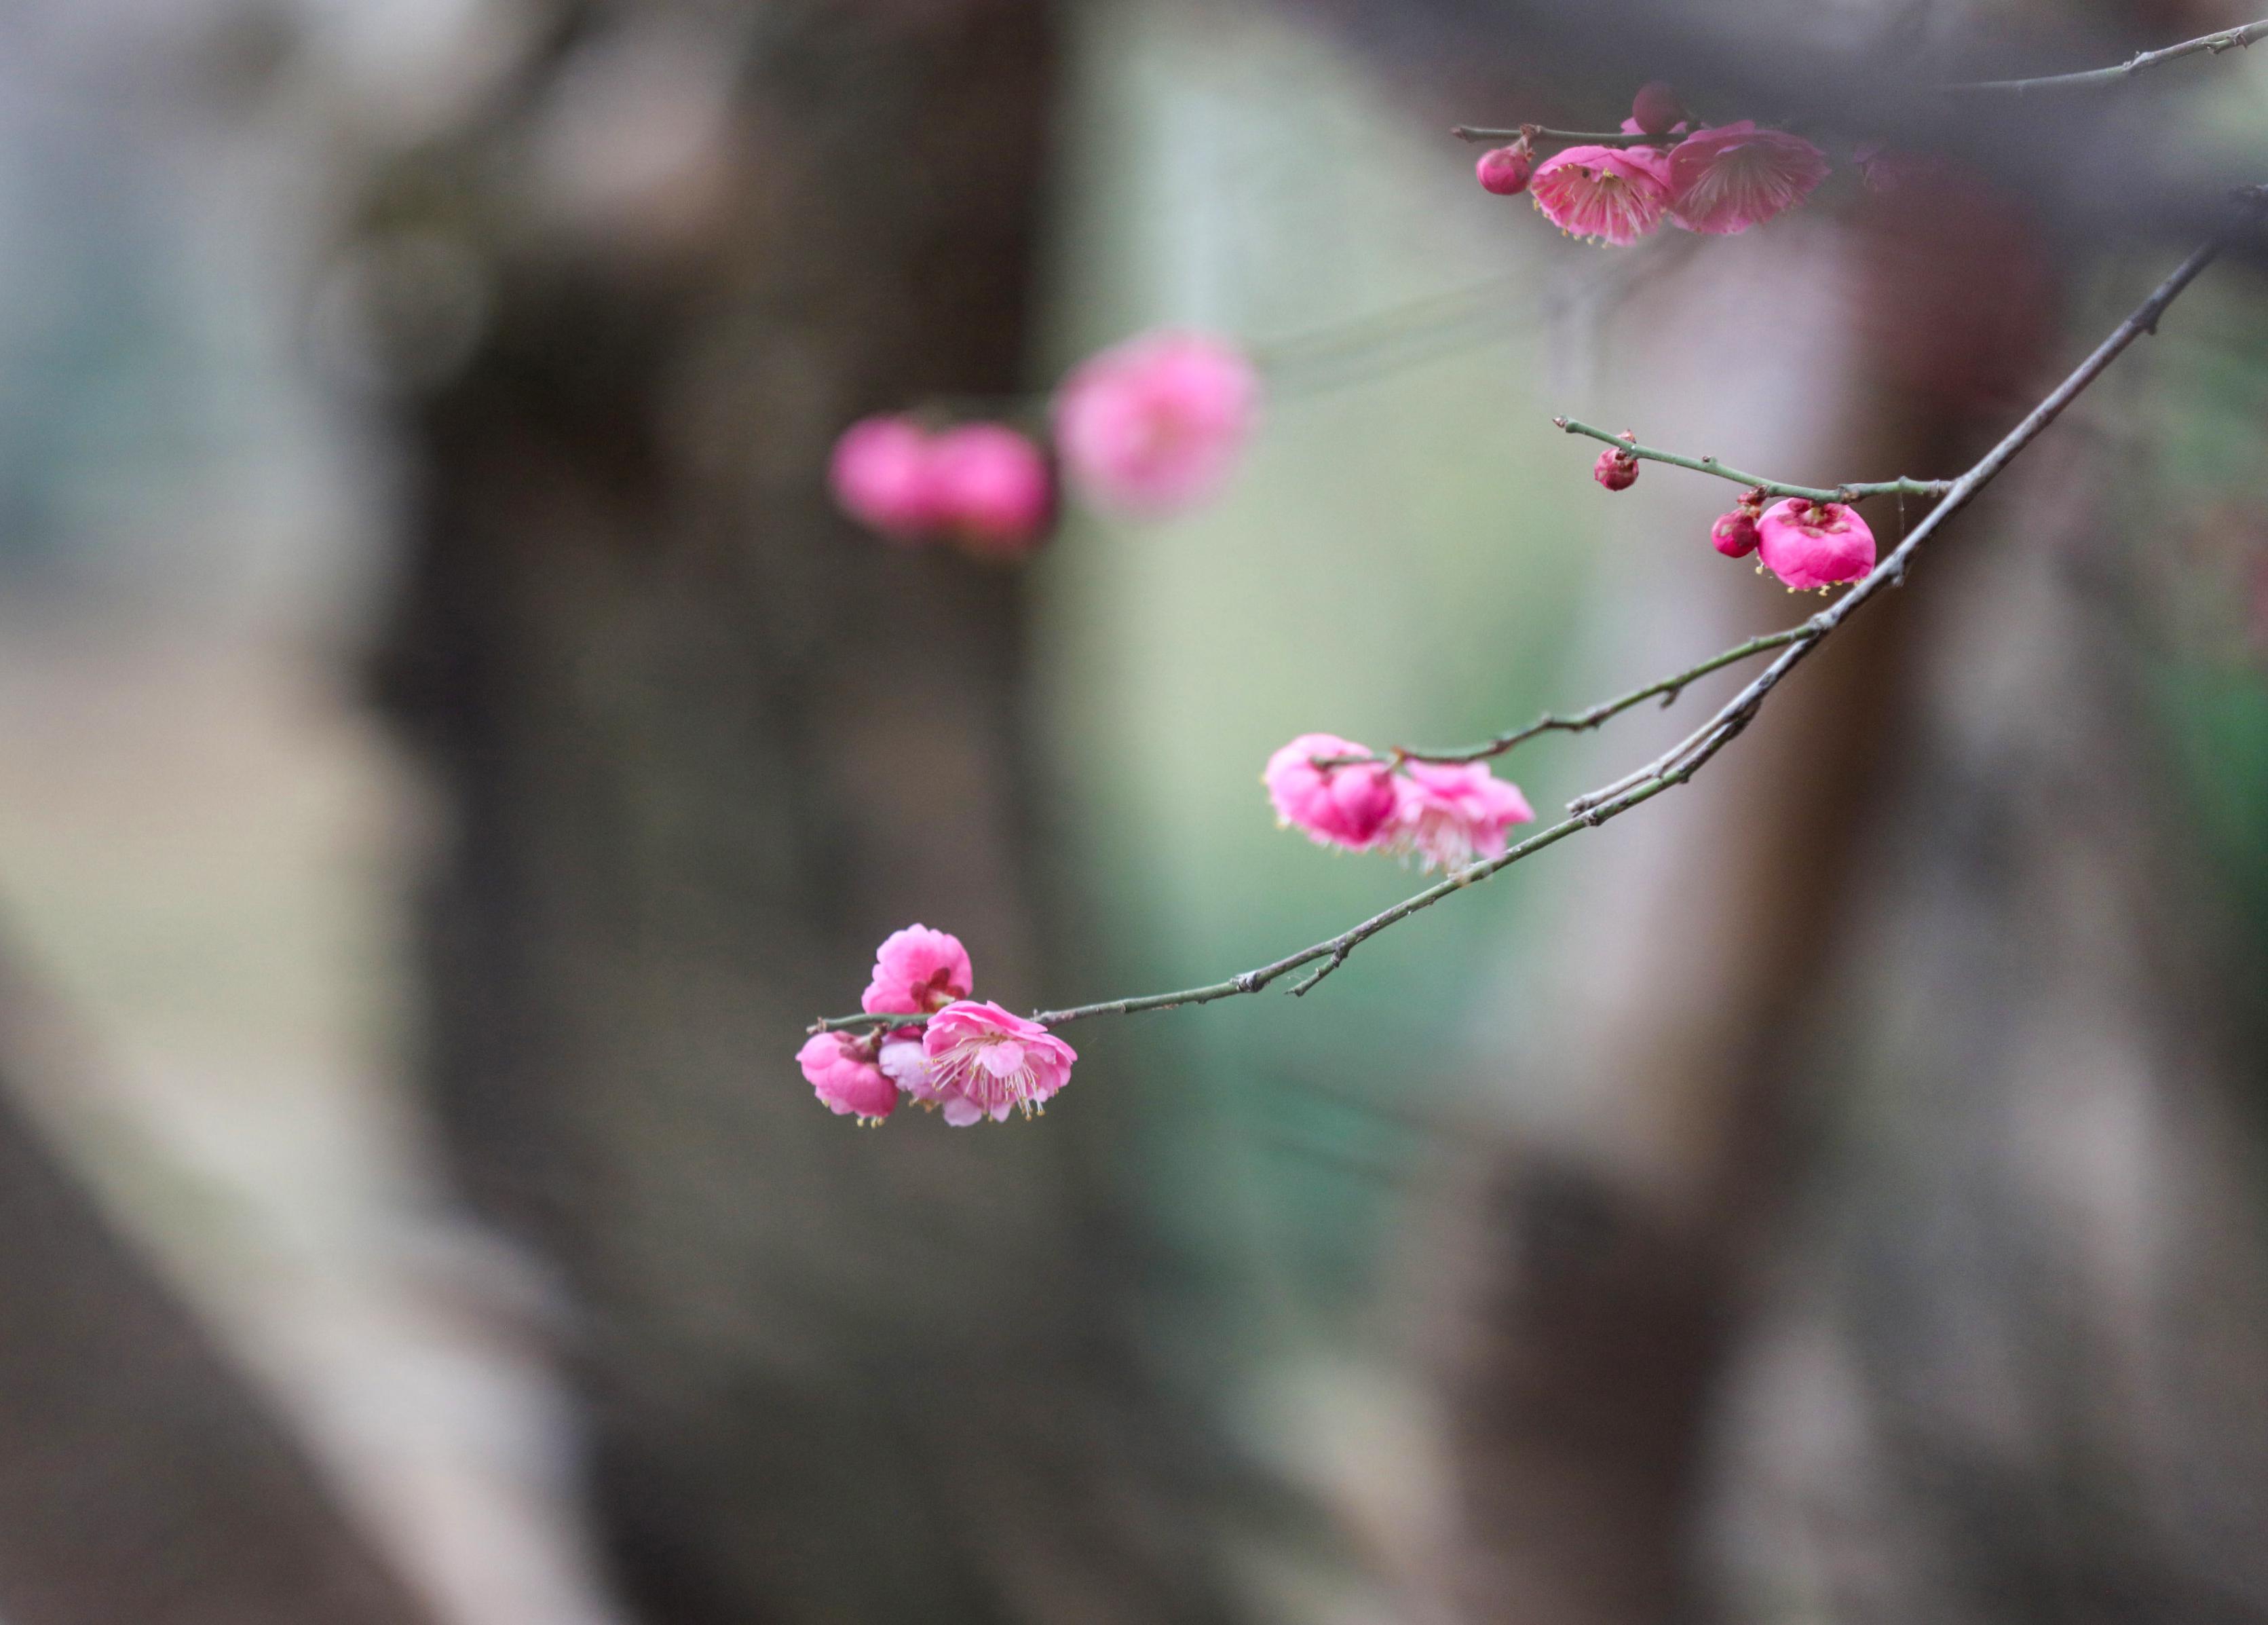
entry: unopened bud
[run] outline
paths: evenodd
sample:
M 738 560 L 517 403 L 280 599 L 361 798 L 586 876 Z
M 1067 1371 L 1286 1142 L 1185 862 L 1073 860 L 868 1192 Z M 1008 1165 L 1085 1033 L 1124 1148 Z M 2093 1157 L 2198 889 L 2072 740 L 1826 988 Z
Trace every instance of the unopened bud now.
M 1756 510 L 1744 505 L 1723 514 L 1713 522 L 1710 534 L 1712 544 L 1721 555 L 1735 558 L 1745 557 L 1756 550 L 1760 538 L 1756 524 Z
M 1533 152 L 1524 142 L 1484 151 L 1476 162 L 1476 175 L 1484 190 L 1500 196 L 1518 195 L 1527 189 L 1533 167 Z
M 1685 114 L 1674 91 L 1666 82 L 1657 80 L 1642 86 L 1634 99 L 1631 116 L 1642 133 L 1656 136 L 1668 134 Z

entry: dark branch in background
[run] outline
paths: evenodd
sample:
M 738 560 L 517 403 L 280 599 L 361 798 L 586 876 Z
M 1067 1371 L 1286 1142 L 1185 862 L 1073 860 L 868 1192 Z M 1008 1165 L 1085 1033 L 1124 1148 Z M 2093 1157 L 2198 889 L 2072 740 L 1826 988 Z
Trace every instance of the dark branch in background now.
M 1484 336 L 1502 338 L 1552 314 L 1553 298 L 1539 294 L 1537 308 L 1508 319 L 1506 297 L 1530 289 L 1538 279 L 1530 272 L 1511 272 L 1275 338 L 1243 341 L 1244 352 L 1266 380 L 1270 402 L 1295 400 L 1361 383 L 1461 350 Z M 951 416 L 992 417 L 1042 431 L 1049 410 L 1047 392 L 1026 391 L 1012 394 L 953 393 L 928 395 L 917 408 Z M 1652 254 L 1624 256 L 1617 263 L 1587 278 L 1582 288 L 1587 299 L 1616 294 L 1661 263 L 1660 249 Z
M 2031 51 L 2010 60 L 2007 31 L 1937 41 L 1923 53 L 1904 26 L 1890 19 L 1860 35 L 1774 26 L 1761 13 L 1690 0 L 1623 0 L 1605 30 L 1591 11 L 1544 0 L 1430 0 L 1421 8 L 1357 7 L 1351 0 L 1307 0 L 1340 15 L 1366 47 L 1398 59 L 1406 76 L 1456 85 L 1459 105 L 1498 106 L 1520 94 L 1469 56 L 1474 29 L 1517 50 L 1520 62 L 1550 62 L 1554 106 L 1618 104 L 1634 87 L 1630 41 L 1646 40 L 1643 75 L 1673 83 L 1690 105 L 1763 113 L 1785 128 L 1872 140 L 1948 160 L 1970 177 L 2020 197 L 2040 231 L 2069 251 L 2132 247 L 2138 237 L 2185 245 L 2213 232 L 2232 188 L 2253 180 L 2235 151 L 2200 151 L 2180 122 L 2151 116 L 2152 98 L 2105 91 L 2081 94 L 1949 93 L 1949 83 L 2051 74 L 2066 62 Z M 2268 270 L 2268 240 L 2235 245 L 2229 256 Z M 2079 61 L 2119 62 L 2132 46 L 2103 39 Z M 2142 78 L 2169 88 L 2209 81 L 2177 69 Z M 2206 37 L 2268 38 L 2251 24 Z M 1477 121 L 1513 126 L 1516 118 Z
M 2255 187 L 2242 193 L 2237 218 L 2194 251 L 2047 397 L 1980 461 L 1953 482 L 1940 499 L 1896 548 L 1841 599 L 1799 626 L 1755 640 L 1600 708 L 1599 721 L 1655 693 L 1674 693 L 1694 677 L 1780 642 L 1786 652 L 1698 729 L 1646 768 L 1570 802 L 1571 816 L 1512 846 L 1500 856 L 1471 865 L 1335 936 L 1220 982 L 1191 988 L 1035 1013 L 1032 1019 L 1051 1027 L 1092 1016 L 1176 1008 L 1258 992 L 1297 969 L 1319 964 L 1289 991 L 1302 994 L 1344 961 L 1354 948 L 1393 925 L 1585 828 L 1595 828 L 1687 780 L 1753 721 L 1774 687 L 1859 608 L 1888 586 L 1900 585 L 1918 549 L 2051 425 L 2138 336 L 2153 332 L 2164 311 L 2214 258 L 2261 216 L 2268 188 Z M 819 1020 L 813 1032 L 919 1024 L 927 1018 L 864 1015 Z M 1543 725 L 1533 725 L 1508 740 L 1543 731 Z
M 2268 18 L 2158 49 L 2139 53 L 2123 63 L 2096 70 L 2030 78 L 1970 82 L 1945 86 L 1948 93 L 2008 92 L 2016 94 L 2104 87 L 2124 83 L 2148 68 L 2197 55 L 2217 55 L 2230 49 L 2243 48 L 2268 35 Z
M 2158 49 L 2139 53 L 2124 63 L 2101 69 L 2054 75 L 1951 84 L 1940 87 L 1947 94 L 2024 93 L 2106 87 L 2124 83 L 2148 68 L 2197 55 L 2216 55 L 2231 49 L 2242 48 L 2268 35 L 2268 18 Z M 1623 147 L 1639 144 L 1670 147 L 1684 137 L 1675 135 L 1653 136 L 1639 132 L 1578 132 L 1528 125 L 1507 128 L 1488 128 L 1458 124 L 1449 133 L 1467 142 L 1508 141 L 1520 137 L 1565 144 Z

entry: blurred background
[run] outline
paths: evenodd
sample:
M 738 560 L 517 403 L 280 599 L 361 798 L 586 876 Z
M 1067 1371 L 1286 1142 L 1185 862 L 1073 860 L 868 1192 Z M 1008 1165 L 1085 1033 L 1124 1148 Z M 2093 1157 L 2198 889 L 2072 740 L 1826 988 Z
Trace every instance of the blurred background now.
M 2198 56 L 2111 91 L 1948 108 L 1937 82 L 2101 64 L 2250 18 L 2204 0 L 1562 5 L 1521 0 L 21 0 L 0 18 L 0 1613 L 4 1625 L 719 1625 L 729 1622 L 2268 1620 L 2268 279 L 2244 243 L 1691 787 L 1381 937 L 1319 991 L 1081 1025 L 1077 1086 L 1043 1121 L 961 1134 L 921 1116 L 865 1134 L 817 1107 L 791 1059 L 808 1019 L 851 1008 L 876 942 L 917 919 L 961 935 L 992 998 L 1022 1009 L 1211 980 L 1328 934 L 1415 889 L 1412 875 L 1276 831 L 1255 776 L 1293 733 L 1446 743 L 1616 693 L 1809 609 L 1703 544 L 1727 489 L 1660 469 L 1609 499 L 1559 411 L 1796 481 L 1948 476 L 1971 462 L 2204 234 L 2219 189 L 2268 179 L 2268 60 Z M 1164 323 L 1239 335 L 1268 366 L 1266 427 L 1226 498 L 1190 519 L 1136 527 L 1079 513 L 1024 566 L 890 548 L 834 513 L 821 472 L 845 423 L 932 399 L 1039 391 L 1097 347 Z M 1589 249 L 1476 186 L 1452 121 L 1604 128 L 1656 76 L 1712 115 L 1790 121 L 1830 147 L 1838 173 L 1803 210 L 1743 236 Z M 1504 764 L 1545 810 L 1646 759 L 1738 684 L 1732 673 L 1592 738 L 1543 737 Z M 1867 192 L 1846 158 L 1875 136 L 1945 155 L 1926 187 Z

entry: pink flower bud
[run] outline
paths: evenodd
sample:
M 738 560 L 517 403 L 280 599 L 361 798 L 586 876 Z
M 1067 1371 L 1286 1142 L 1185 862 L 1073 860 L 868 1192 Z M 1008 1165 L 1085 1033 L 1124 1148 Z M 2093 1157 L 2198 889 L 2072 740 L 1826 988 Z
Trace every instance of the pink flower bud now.
M 1674 91 L 1666 82 L 1657 80 L 1647 84 L 1637 92 L 1632 107 L 1631 120 L 1640 132 L 1656 136 L 1669 133 L 1685 114 Z
M 838 1115 L 850 1114 L 872 1124 L 887 1118 L 895 1106 L 898 1090 L 873 1059 L 873 1040 L 838 1032 L 825 1032 L 811 1037 L 798 1053 L 797 1062 L 820 1100 Z
M 1418 858 L 1424 868 L 1457 868 L 1481 858 L 1500 857 L 1507 848 L 1509 826 L 1533 821 L 1534 812 L 1516 786 L 1496 779 L 1484 762 L 1453 764 L 1409 761 L 1395 783 L 1396 804 L 1388 843 L 1390 848 Z
M 1808 589 L 1860 579 L 1874 566 L 1876 543 L 1867 523 L 1848 506 L 1834 503 L 1815 504 L 1805 499 L 1786 499 L 1768 507 L 1757 521 L 1761 561 L 1790 588 Z
M 876 416 L 855 423 L 837 439 L 829 464 L 829 483 L 838 505 L 854 519 L 885 536 L 901 541 L 924 541 L 934 531 L 940 516 L 933 473 L 931 439 L 914 421 L 901 416 Z
M 1594 478 L 1609 491 L 1618 491 L 1628 488 L 1635 483 L 1638 471 L 1638 460 L 1628 451 L 1611 448 L 1602 452 L 1594 467 Z
M 1057 442 L 1071 481 L 1085 496 L 1104 508 L 1141 517 L 1160 517 L 1186 508 L 1211 496 L 1225 483 L 1254 426 L 1259 408 L 1260 379 L 1246 356 L 1229 340 L 1201 333 L 1161 331 L 1138 337 L 1093 357 L 1070 373 L 1056 396 L 1054 419 Z
M 1483 189 L 1499 196 L 1516 195 L 1527 189 L 1533 167 L 1532 151 L 1522 143 L 1489 150 L 1482 154 L 1476 165 L 1476 177 Z
M 1029 439 L 999 424 L 978 423 L 954 428 L 933 440 L 929 453 L 933 496 L 939 517 L 973 551 L 1012 557 L 1027 551 L 1042 537 L 1053 513 L 1052 490 L 1045 458 Z
M 1373 754 L 1366 746 L 1328 734 L 1307 734 L 1296 738 L 1270 756 L 1262 778 L 1282 824 L 1302 830 L 1316 844 L 1361 851 L 1375 843 L 1394 812 L 1396 798 L 1392 771 L 1383 761 L 1357 761 L 1336 766 L 1317 767 L 1314 762 L 1339 757 L 1370 757 Z
M 869 986 L 862 996 L 862 1009 L 870 1014 L 930 1014 L 955 1000 L 968 997 L 973 987 L 973 972 L 968 954 L 956 936 L 917 924 L 894 933 L 879 947 Z
M 949 1004 L 932 1017 L 923 1033 L 920 1092 L 940 1104 L 947 1124 L 970 1126 L 988 1116 L 998 1122 L 1018 1109 L 1031 1116 L 1066 1084 L 1077 1053 L 1042 1025 L 1016 1016 L 992 1003 L 961 1001 Z M 893 1055 L 894 1063 L 909 1067 L 912 1058 Z
M 1756 510 L 1744 504 L 1723 514 L 1713 522 L 1711 532 L 1712 543 L 1721 555 L 1734 558 L 1742 558 L 1756 550 L 1760 540 L 1756 520 Z

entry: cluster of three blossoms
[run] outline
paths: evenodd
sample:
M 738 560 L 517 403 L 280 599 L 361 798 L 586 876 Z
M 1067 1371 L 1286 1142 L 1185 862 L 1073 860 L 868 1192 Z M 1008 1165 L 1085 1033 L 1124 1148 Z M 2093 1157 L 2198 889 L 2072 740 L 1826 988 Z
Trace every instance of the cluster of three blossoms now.
M 1657 82 L 1640 89 L 1621 130 L 1634 140 L 1617 145 L 1590 144 L 1572 145 L 1537 164 L 1533 156 L 1534 131 L 1523 132 L 1513 144 L 1484 153 L 1475 168 L 1483 188 L 1502 196 L 1527 192 L 1546 218 L 1571 235 L 1625 247 L 1668 220 L 1686 230 L 1706 234 L 1733 235 L 1764 222 L 1803 202 L 1830 173 L 1827 156 L 1809 140 L 1743 120 L 1691 131 L 1670 88 Z
M 1826 590 L 1837 584 L 1861 579 L 1874 568 L 1877 543 L 1868 523 L 1848 504 L 1810 496 L 1790 497 L 1768 504 L 1768 491 L 1759 485 L 1746 491 L 1735 506 L 1712 522 L 1709 537 L 1717 552 L 1733 559 L 1757 554 L 1761 570 L 1768 570 L 1792 591 Z M 1621 446 L 1601 453 L 1594 467 L 1594 478 L 1609 491 L 1624 491 L 1636 483 L 1640 458 L 1633 449 Z
M 917 924 L 892 934 L 880 946 L 860 1008 L 870 1016 L 926 1018 L 893 1025 L 886 1021 L 864 1032 L 826 1031 L 811 1036 L 798 1053 L 799 1065 L 821 1101 L 836 1112 L 872 1125 L 889 1117 L 902 1095 L 941 1114 L 954 1126 L 1005 1119 L 1013 1112 L 1035 1114 L 1066 1083 L 1077 1053 L 1042 1026 L 987 1001 L 974 1001 L 972 961 L 956 936 Z

